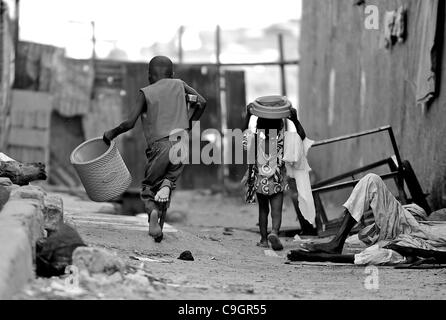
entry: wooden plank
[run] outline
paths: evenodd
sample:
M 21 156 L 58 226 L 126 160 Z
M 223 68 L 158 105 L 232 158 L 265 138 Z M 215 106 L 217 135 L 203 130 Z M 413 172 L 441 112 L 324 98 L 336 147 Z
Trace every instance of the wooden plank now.
M 52 100 L 51 95 L 47 93 L 24 90 L 12 90 L 12 97 L 11 124 L 14 127 L 22 127 L 30 129 L 35 128 L 39 128 L 44 129 L 49 128 L 51 111 L 52 111 Z
M 11 117 L 11 126 L 18 127 L 23 127 L 31 129 L 35 128 L 40 129 L 45 129 L 49 128 L 50 122 L 50 110 L 43 110 L 35 111 L 19 109 L 12 110 Z
M 17 127 L 12 127 L 10 132 L 9 141 L 9 145 L 18 146 L 23 146 L 37 148 L 42 148 L 46 149 L 49 145 L 49 137 L 48 130 L 32 129 L 23 128 Z
M 51 96 L 49 93 L 33 91 L 25 90 L 20 90 L 16 89 L 12 91 L 12 104 L 14 109 L 29 110 L 40 110 L 51 111 L 52 106 L 51 102 Z
M 8 150 L 8 154 L 15 159 L 20 160 L 20 162 L 26 163 L 37 162 L 41 162 L 47 164 L 45 156 L 46 156 L 45 150 L 41 148 L 37 148 L 18 146 L 9 146 Z
M 228 70 L 224 72 L 226 91 L 226 121 L 228 129 L 242 129 L 244 122 L 244 114 L 246 107 L 245 75 L 244 71 Z M 237 145 L 236 141 L 227 141 L 227 145 L 232 147 L 232 155 L 231 164 L 227 165 L 229 174 L 228 178 L 232 181 L 240 182 L 248 166 L 241 164 L 236 164 L 236 159 L 235 154 Z M 225 154 L 229 153 L 226 149 Z

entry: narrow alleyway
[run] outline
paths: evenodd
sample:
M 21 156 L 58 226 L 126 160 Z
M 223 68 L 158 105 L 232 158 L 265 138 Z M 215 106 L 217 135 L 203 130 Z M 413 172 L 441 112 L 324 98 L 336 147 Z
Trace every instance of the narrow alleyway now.
M 286 263 L 286 253 L 298 245 L 292 238 L 283 238 L 285 250 L 277 253 L 256 247 L 259 235 L 255 232 L 257 207 L 245 205 L 238 198 L 225 198 L 221 195 L 197 191 L 177 191 L 170 213 L 171 221 L 165 229 L 165 239 L 158 245 L 148 235 L 148 229 L 145 217 L 116 215 L 114 205 L 89 202 L 73 196 L 63 195 L 65 216 L 74 223 L 87 245 L 105 248 L 115 252 L 131 266 L 143 273 L 146 277 L 145 281 L 126 282 L 121 279 L 109 279 L 84 287 L 80 292 L 68 293 L 60 289 L 61 279 L 37 279 L 17 297 L 23 299 L 58 299 L 62 298 L 91 299 L 294 299 L 443 299 L 446 293 L 445 269 L 419 270 L 398 270 L 388 267 L 379 267 L 379 290 L 367 290 L 364 285 L 367 275 L 364 267 L 318 263 Z M 284 226 L 294 226 L 294 214 L 289 203 L 284 209 Z M 183 261 L 176 258 L 185 250 L 191 251 L 196 261 Z

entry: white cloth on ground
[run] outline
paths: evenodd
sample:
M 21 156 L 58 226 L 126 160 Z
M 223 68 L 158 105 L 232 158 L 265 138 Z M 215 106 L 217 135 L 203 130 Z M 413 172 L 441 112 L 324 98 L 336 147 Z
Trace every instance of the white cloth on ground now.
M 5 154 L 1 152 L 0 153 L 0 161 L 7 162 L 14 161 L 16 161 Z
M 359 265 L 394 265 L 404 263 L 407 261 L 406 258 L 394 250 L 382 248 L 377 244 L 369 247 L 364 250 L 358 254 L 354 254 L 354 264 Z
M 297 132 L 286 131 L 284 138 L 284 153 L 283 160 L 285 164 L 288 176 L 295 179 L 298 192 L 298 197 L 299 209 L 306 220 L 314 226 L 315 226 L 315 219 L 316 215 L 314 202 L 309 175 L 311 169 L 308 163 L 307 158 L 308 150 L 310 149 L 314 142 L 306 137 L 303 141 Z

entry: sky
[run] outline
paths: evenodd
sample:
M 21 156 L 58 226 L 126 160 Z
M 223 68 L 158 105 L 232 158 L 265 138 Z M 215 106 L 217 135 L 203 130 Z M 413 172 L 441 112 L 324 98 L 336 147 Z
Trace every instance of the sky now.
M 91 21 L 95 21 L 97 44 L 97 53 L 101 57 L 111 50 L 115 45 L 125 50 L 130 58 L 136 59 L 140 54 L 141 47 L 149 46 L 155 42 L 168 42 L 175 36 L 180 25 L 190 26 L 201 29 L 214 29 L 218 23 L 223 30 L 243 27 L 257 29 L 279 22 L 283 22 L 293 19 L 299 19 L 301 14 L 301 0 L 192 0 L 121 0 L 20 0 L 20 36 L 22 40 L 30 41 L 54 45 L 66 48 L 68 56 L 76 58 L 90 58 L 92 50 L 92 32 Z

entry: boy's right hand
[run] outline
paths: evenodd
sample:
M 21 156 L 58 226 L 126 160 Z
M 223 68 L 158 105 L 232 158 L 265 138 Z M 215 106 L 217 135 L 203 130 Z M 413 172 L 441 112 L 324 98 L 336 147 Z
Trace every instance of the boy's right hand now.
M 110 131 L 106 131 L 103 135 L 103 141 L 108 145 L 112 144 L 111 143 L 111 140 L 113 140 L 113 138 L 111 130 Z

